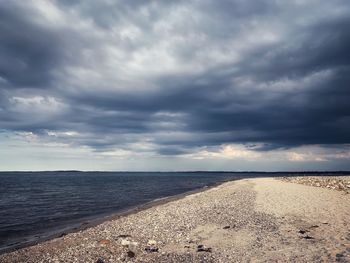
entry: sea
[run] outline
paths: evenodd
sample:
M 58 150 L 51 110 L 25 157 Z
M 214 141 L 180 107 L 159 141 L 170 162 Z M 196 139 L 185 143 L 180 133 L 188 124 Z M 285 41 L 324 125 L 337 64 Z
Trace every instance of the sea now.
M 201 172 L 91 172 L 69 171 L 55 171 L 53 172 L 0 172 L 0 253 L 28 245 L 54 236 L 58 236 L 93 222 L 134 209 L 139 208 L 156 200 L 164 199 L 198 189 L 205 188 L 226 181 L 252 177 L 271 176 L 271 174 L 259 173 Z M 286 174 L 274 173 L 273 176 L 280 176 Z

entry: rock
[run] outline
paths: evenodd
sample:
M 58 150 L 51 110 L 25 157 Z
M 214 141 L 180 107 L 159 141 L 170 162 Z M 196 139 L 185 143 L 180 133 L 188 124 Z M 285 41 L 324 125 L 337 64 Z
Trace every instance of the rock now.
M 314 239 L 314 238 L 308 235 L 304 236 L 301 238 L 308 239 Z
M 112 241 L 105 239 L 103 239 L 98 242 L 100 245 L 106 246 L 104 245 L 109 245 L 111 242 Z
M 132 251 L 128 251 L 127 254 L 127 256 L 131 258 L 135 257 L 135 253 Z
M 104 263 L 103 259 L 99 258 L 98 258 L 96 262 L 97 263 Z
M 148 245 L 153 246 L 151 245 L 156 245 L 157 243 L 157 241 L 153 240 L 148 240 Z
M 129 246 L 130 242 L 129 240 L 123 239 L 121 241 L 121 245 L 125 247 Z
M 212 252 L 212 248 L 208 247 L 206 247 L 203 245 L 198 245 L 197 248 L 197 252 Z
M 128 246 L 129 250 L 135 253 L 136 253 L 137 248 L 138 244 L 137 242 L 130 242 Z
M 67 235 L 68 234 L 64 232 L 60 234 L 59 237 L 63 237 Z
M 304 230 L 299 230 L 298 232 L 301 234 L 305 234 L 310 231 Z
M 159 248 L 154 246 L 146 246 L 145 251 L 149 253 L 154 252 L 158 252 Z
M 231 227 L 228 225 L 226 226 L 224 226 L 223 229 L 229 229 Z

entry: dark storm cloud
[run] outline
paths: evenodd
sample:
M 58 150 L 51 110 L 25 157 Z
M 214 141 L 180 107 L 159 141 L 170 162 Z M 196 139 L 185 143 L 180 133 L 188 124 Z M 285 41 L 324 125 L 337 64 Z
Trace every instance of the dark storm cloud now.
M 47 85 L 51 82 L 52 78 L 50 71 L 54 69 L 60 59 L 60 38 L 50 31 L 41 26 L 34 25 L 28 12 L 21 6 L 11 2 L 7 1 L 1 3 L 0 10 L 0 76 L 14 88 L 19 87 L 31 87 Z
M 348 45 L 350 41 L 350 30 L 348 26 L 350 23 L 350 17 L 335 19 L 328 21 L 322 21 L 318 24 L 303 28 L 304 31 L 301 40 L 297 35 L 294 42 L 293 38 L 287 39 L 281 44 L 268 48 L 256 53 L 254 57 L 255 63 L 250 60 L 244 69 L 245 72 L 252 72 L 253 77 L 261 81 L 266 81 L 279 79 L 283 77 L 297 78 L 319 71 L 326 69 L 333 69 L 337 70 L 341 67 L 349 67 L 350 55 L 348 51 Z
M 263 151 L 279 148 L 287 148 L 312 144 L 329 145 L 350 143 L 350 51 L 350 25 L 349 6 L 346 1 L 336 1 L 323 6 L 316 2 L 311 3 L 303 2 L 283 4 L 271 1 L 176 1 L 172 2 L 124 1 L 112 3 L 89 1 L 59 1 L 48 8 L 35 8 L 40 2 L 22 3 L 18 1 L 0 5 L 0 129 L 32 132 L 40 136 L 72 144 L 89 146 L 98 151 L 120 148 L 141 151 L 134 143 L 150 143 L 160 155 L 172 155 L 188 153 L 199 147 L 213 147 L 228 143 L 241 143 L 252 149 Z M 42 16 L 46 9 L 49 17 L 58 14 L 53 21 Z M 78 136 L 65 136 L 66 131 L 76 131 Z M 330 15 L 324 15 L 326 9 Z

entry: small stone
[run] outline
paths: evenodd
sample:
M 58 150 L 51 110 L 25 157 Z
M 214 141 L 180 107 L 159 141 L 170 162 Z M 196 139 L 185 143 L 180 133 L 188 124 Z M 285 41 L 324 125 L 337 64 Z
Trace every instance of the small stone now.
M 224 226 L 223 229 L 229 229 L 231 227 L 228 225 L 226 226 Z
M 298 231 L 300 234 L 304 234 L 309 231 L 306 230 L 300 230 Z
M 63 237 L 67 235 L 68 234 L 64 232 L 60 234 L 59 237 Z
M 127 256 L 131 258 L 135 257 L 135 253 L 132 251 L 128 251 L 127 254 Z
M 197 252 L 212 252 L 212 248 L 208 247 L 206 247 L 203 245 L 198 245 L 197 248 Z
M 99 258 L 98 258 L 96 262 L 97 263 L 104 263 L 103 259 Z
M 308 239 L 314 239 L 314 238 L 308 235 L 304 236 L 301 238 Z
M 157 241 L 153 240 L 148 240 L 148 245 L 152 245 L 150 246 L 155 245 L 157 244 Z
M 100 245 L 106 246 L 104 245 L 109 245 L 111 242 L 112 241 L 105 239 L 103 239 L 98 242 Z
M 123 239 L 121 241 L 121 245 L 125 247 L 129 246 L 130 242 L 129 240 Z
M 136 251 L 138 244 L 137 242 L 130 242 L 128 246 L 129 250 L 134 252 L 135 254 L 136 252 Z
M 149 253 L 156 252 L 158 252 L 159 248 L 154 246 L 146 246 L 145 251 Z

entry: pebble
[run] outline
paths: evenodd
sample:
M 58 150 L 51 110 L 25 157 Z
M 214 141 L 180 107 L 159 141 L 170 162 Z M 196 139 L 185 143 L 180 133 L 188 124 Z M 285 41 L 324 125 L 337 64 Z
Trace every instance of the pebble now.
M 198 245 L 197 248 L 197 252 L 212 252 L 212 248 L 208 247 L 206 247 L 203 245 Z
M 129 246 L 130 242 L 129 240 L 123 239 L 121 241 L 121 245 L 125 247 Z
M 103 239 L 98 242 L 98 243 L 103 246 L 108 245 L 112 242 L 111 241 L 106 239 Z
M 156 245 L 157 243 L 157 241 L 153 240 L 148 240 L 148 245 Z
M 158 252 L 159 248 L 154 246 L 146 246 L 145 251 L 149 253 L 154 252 Z
M 128 246 L 128 249 L 133 252 L 136 253 L 137 247 L 138 247 L 138 243 L 136 242 L 130 242 Z

